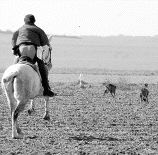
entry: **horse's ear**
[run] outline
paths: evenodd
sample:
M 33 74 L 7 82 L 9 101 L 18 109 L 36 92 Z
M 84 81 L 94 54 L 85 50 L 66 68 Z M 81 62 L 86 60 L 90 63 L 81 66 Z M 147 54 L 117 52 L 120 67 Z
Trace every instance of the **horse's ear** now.
M 49 42 L 51 42 L 53 35 L 51 35 L 49 36 L 48 37 Z

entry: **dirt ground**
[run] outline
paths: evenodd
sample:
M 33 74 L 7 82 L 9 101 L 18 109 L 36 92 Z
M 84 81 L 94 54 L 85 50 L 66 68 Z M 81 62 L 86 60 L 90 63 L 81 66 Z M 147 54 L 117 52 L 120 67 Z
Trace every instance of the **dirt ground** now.
M 42 99 L 37 99 L 35 105 L 35 112 L 30 117 L 27 112 L 28 107 L 24 108 L 26 109 L 18 118 L 20 126 L 25 135 L 22 140 L 12 139 L 11 136 L 11 124 L 10 113 L 6 99 L 3 93 L 0 96 L 0 155 L 68 155 L 119 155 L 123 154 L 130 155 L 154 155 L 158 154 L 158 103 L 157 105 L 158 97 L 158 92 L 157 85 L 149 85 L 150 94 L 149 97 L 149 104 L 140 103 L 139 98 L 140 85 L 135 84 L 117 87 L 115 100 L 109 93 L 103 96 L 104 86 L 100 84 L 87 84 L 85 88 L 81 88 L 75 83 L 61 83 L 51 83 L 52 90 L 58 93 L 58 97 L 50 98 L 50 104 L 49 106 L 51 119 L 49 122 L 42 119 L 44 112 L 44 105 Z

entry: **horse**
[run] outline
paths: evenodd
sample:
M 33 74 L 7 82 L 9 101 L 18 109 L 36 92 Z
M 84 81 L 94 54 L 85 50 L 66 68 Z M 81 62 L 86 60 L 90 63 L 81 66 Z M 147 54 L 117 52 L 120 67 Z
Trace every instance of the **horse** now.
M 12 138 L 18 139 L 22 139 L 24 135 L 19 127 L 17 119 L 20 113 L 23 112 L 25 107 L 27 103 L 31 100 L 30 111 L 31 112 L 33 111 L 33 107 L 34 99 L 37 97 L 43 97 L 45 102 L 45 112 L 43 117 L 46 121 L 50 119 L 48 107 L 49 107 L 49 97 L 47 96 L 43 96 L 43 88 L 41 82 L 41 78 L 39 72 L 35 71 L 35 69 L 30 66 L 31 65 L 18 63 L 10 66 L 5 70 L 2 77 L 1 84 L 6 96 L 11 113 L 12 129 Z M 51 52 L 52 48 L 47 46 L 46 47 L 48 48 L 44 48 L 44 52 L 43 50 L 42 53 L 39 58 L 43 60 L 48 71 L 50 71 L 51 67 L 52 67 L 51 60 Z M 50 36 L 49 41 L 49 43 L 51 38 Z

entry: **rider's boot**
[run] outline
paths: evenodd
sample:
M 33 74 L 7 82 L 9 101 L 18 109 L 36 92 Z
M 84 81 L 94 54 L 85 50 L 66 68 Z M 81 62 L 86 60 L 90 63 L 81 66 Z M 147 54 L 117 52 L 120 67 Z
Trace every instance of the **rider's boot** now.
M 40 59 L 37 59 L 37 63 L 38 63 L 39 70 L 42 80 L 42 85 L 44 89 L 43 95 L 46 96 L 52 97 L 57 95 L 57 94 L 51 91 L 49 84 L 48 77 L 48 73 L 45 67 L 45 66 L 44 62 Z

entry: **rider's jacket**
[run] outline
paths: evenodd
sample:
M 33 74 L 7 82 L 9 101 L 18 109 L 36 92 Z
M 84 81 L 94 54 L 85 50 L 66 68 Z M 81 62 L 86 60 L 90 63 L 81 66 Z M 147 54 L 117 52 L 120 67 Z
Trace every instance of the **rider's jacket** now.
M 19 45 L 23 43 L 31 43 L 37 46 L 42 46 L 49 45 L 48 37 L 47 36 L 45 32 L 40 28 L 33 24 L 29 25 L 31 24 L 25 24 L 21 27 L 17 30 L 17 31 L 13 33 L 12 40 L 12 46 L 14 47 L 15 45 Z

